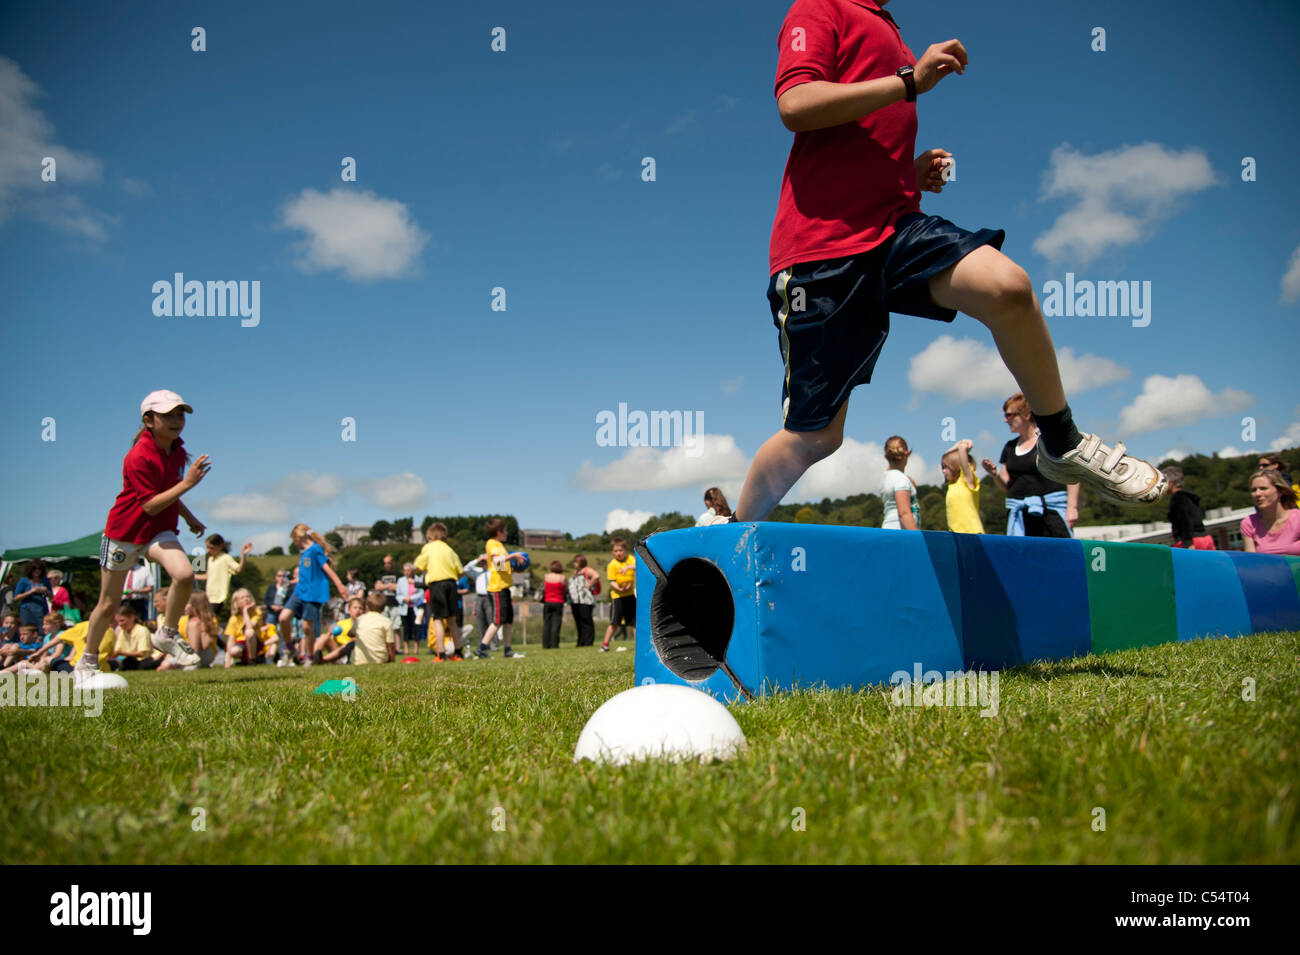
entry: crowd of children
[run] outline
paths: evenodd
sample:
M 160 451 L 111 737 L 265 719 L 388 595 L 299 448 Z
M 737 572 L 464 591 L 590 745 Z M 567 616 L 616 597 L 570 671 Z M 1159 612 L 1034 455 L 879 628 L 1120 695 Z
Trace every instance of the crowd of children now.
M 191 592 L 176 626 L 182 641 L 196 658 L 185 662 L 155 646 L 154 638 L 164 619 L 171 588 L 154 593 L 157 619 L 145 620 L 130 599 L 121 603 L 101 638 L 95 664 L 99 670 L 194 669 L 266 663 L 292 667 L 334 663 L 361 665 L 412 659 L 425 642 L 434 662 L 490 657 L 497 646 L 506 657 L 517 656 L 511 644 L 513 575 L 528 555 L 505 549 L 505 521 L 490 521 L 484 552 L 465 565 L 447 542 L 447 527 L 439 522 L 429 526 L 425 548 L 394 582 L 387 572 L 368 591 L 355 569 L 341 582 L 331 566 L 328 544 L 305 525 L 296 525 L 291 534 L 300 551 L 298 567 L 278 573 L 260 603 L 248 588 L 234 589 L 227 600 L 213 601 L 212 562 L 207 567 L 208 588 Z M 40 625 L 24 622 L 17 613 L 6 614 L 0 634 L 0 667 L 6 672 L 23 669 L 71 671 L 82 657 L 90 624 L 63 598 L 58 612 L 44 613 Z M 594 645 L 594 607 L 603 577 L 579 554 L 572 559 L 572 576 L 566 579 L 562 563 L 552 560 L 543 579 L 543 649 L 558 648 L 564 606 L 572 608 L 580 647 Z M 599 650 L 608 651 L 615 632 L 635 638 L 635 557 L 629 554 L 626 539 L 616 538 L 606 574 L 613 597 L 613 614 Z M 464 644 L 476 628 L 464 622 L 464 596 L 471 592 L 471 577 L 488 576 L 485 624 L 480 642 L 468 651 Z M 34 561 L 35 583 L 22 591 L 29 601 L 41 596 L 54 606 L 61 575 Z M 208 550 L 234 563 L 219 535 L 212 535 Z M 389 597 L 396 599 L 399 613 L 389 614 Z M 224 590 L 232 575 L 220 573 Z M 340 594 L 331 599 L 330 582 Z

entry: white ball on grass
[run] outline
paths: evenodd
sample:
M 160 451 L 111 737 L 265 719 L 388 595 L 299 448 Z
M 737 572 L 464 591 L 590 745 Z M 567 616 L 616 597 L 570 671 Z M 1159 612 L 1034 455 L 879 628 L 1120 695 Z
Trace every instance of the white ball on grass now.
M 575 751 L 574 762 L 586 759 L 618 765 L 649 759 L 688 760 L 729 759 L 745 749 L 746 741 L 742 730 L 725 706 L 709 695 L 686 686 L 667 684 L 653 684 L 639 686 L 617 694 L 596 710 L 582 731 Z

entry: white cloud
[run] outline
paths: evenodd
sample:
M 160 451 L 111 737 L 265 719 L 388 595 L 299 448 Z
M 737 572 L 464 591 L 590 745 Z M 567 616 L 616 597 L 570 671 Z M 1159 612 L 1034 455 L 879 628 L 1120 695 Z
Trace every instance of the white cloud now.
M 809 469 L 784 499 L 788 501 L 820 500 L 824 498 L 837 498 L 866 493 L 879 494 L 887 464 L 884 457 L 882 445 L 875 442 L 860 442 L 846 436 L 838 450 Z M 913 450 L 905 472 L 917 483 L 938 484 L 939 474 L 929 474 L 929 466 L 921 455 Z
M 1004 399 L 1020 389 L 994 347 L 971 338 L 958 339 L 944 333 L 911 359 L 908 375 L 909 384 L 915 392 L 937 393 L 955 401 Z M 1075 355 L 1073 348 L 1058 349 L 1057 358 L 1066 392 L 1072 394 L 1113 383 L 1129 377 L 1130 369 L 1107 358 L 1095 355 Z
M 1157 464 L 1167 460 L 1181 460 L 1191 455 L 1196 452 L 1182 448 L 1172 448 L 1163 454 L 1151 460 Z
M 1298 246 L 1292 255 L 1281 282 L 1281 301 L 1285 304 L 1293 304 L 1300 300 L 1300 246 Z
M 1300 446 L 1300 421 L 1293 421 L 1284 432 L 1282 436 L 1270 443 L 1269 449 L 1275 452 L 1284 450 L 1294 447 Z
M 1234 446 L 1229 445 L 1224 447 L 1218 452 L 1218 456 L 1222 458 L 1239 457 L 1252 453 L 1247 451 L 1240 450 Z
M 1174 377 L 1153 374 L 1144 380 L 1142 391 L 1133 402 L 1122 410 L 1120 416 L 1121 430 L 1127 434 L 1138 434 L 1170 427 L 1189 425 L 1206 418 L 1213 418 L 1243 410 L 1255 400 L 1249 393 L 1228 387 L 1215 395 L 1197 375 L 1181 374 Z
M 395 200 L 381 198 L 368 191 L 359 191 L 338 187 L 326 195 L 309 188 L 284 204 L 280 212 L 280 226 L 305 232 L 307 236 L 296 246 L 299 267 L 306 271 L 339 269 L 349 278 L 359 280 L 387 279 L 401 277 L 409 272 L 429 237 L 414 222 L 406 205 Z
M 1045 176 L 1042 199 L 1066 198 L 1075 202 L 1033 243 L 1034 250 L 1055 263 L 1071 258 L 1077 266 L 1086 264 L 1110 248 L 1131 245 L 1149 237 L 1157 223 L 1173 213 L 1180 199 L 1211 186 L 1216 181 L 1210 161 L 1201 149 L 1191 147 L 1180 152 L 1149 141 L 1137 146 L 1124 146 L 1092 156 L 1083 155 L 1065 143 L 1053 150 L 1050 168 Z
M 352 486 L 358 494 L 385 510 L 399 510 L 416 507 L 424 503 L 428 497 L 428 489 L 423 479 L 410 471 L 377 479 L 356 481 Z
M 210 512 L 212 520 L 238 524 L 287 523 L 290 519 L 289 501 L 271 494 L 258 492 L 248 492 L 226 495 L 220 498 L 211 505 Z
M 214 520 L 236 523 L 286 524 L 300 519 L 304 509 L 332 503 L 341 499 L 347 490 L 351 490 L 371 503 L 386 510 L 400 510 L 416 507 L 425 502 L 428 496 L 426 484 L 419 476 L 409 472 L 373 479 L 346 480 L 335 474 L 319 474 L 313 471 L 303 471 L 290 474 L 274 482 L 261 484 L 249 491 L 226 495 L 214 502 L 209 510 Z
M 694 109 L 689 109 L 688 111 L 675 117 L 665 131 L 665 135 L 670 136 L 675 135 L 684 131 L 695 123 L 697 118 L 697 111 Z
M 648 520 L 655 515 L 653 511 L 614 509 L 607 514 L 604 525 L 604 531 L 608 533 L 617 529 L 624 529 L 635 530 Z
M 100 161 L 89 154 L 75 151 L 54 141 L 54 126 L 33 103 L 42 94 L 39 87 L 12 58 L 0 57 L 0 226 L 17 210 L 57 230 L 94 240 L 105 240 L 112 218 L 87 207 L 78 196 L 68 191 L 70 186 L 98 183 L 103 175 Z M 55 160 L 56 181 L 52 183 L 41 180 L 42 162 L 47 156 Z
M 597 467 L 584 460 L 572 477 L 570 482 L 586 490 L 607 491 L 656 490 L 697 486 L 702 490 L 710 485 L 729 486 L 723 482 L 742 481 L 748 466 L 748 460 L 740 451 L 731 435 L 704 434 L 695 438 L 695 448 L 681 446 L 664 448 L 642 446 L 630 448 L 619 458 L 609 464 Z
M 280 530 L 255 533 L 247 538 L 253 545 L 253 553 L 260 555 L 277 546 L 287 553 L 289 542 L 288 531 Z

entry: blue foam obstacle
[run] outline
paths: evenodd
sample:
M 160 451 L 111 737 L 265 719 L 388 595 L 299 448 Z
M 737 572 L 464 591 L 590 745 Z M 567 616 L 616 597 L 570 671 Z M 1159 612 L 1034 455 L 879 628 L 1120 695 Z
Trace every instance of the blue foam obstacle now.
M 991 669 L 1178 640 L 1300 628 L 1300 561 L 1266 555 L 1188 551 L 1135 544 L 764 522 L 682 529 L 653 535 L 637 544 L 638 635 L 635 672 L 638 683 L 664 682 L 691 685 L 724 699 L 749 698 L 768 691 L 816 687 L 860 687 L 886 683 L 897 672 Z

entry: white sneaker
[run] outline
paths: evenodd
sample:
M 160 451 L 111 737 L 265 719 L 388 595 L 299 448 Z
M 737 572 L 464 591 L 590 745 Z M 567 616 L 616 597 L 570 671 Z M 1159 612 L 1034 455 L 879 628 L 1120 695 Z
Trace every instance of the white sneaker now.
M 1060 458 L 1053 457 L 1039 441 L 1037 449 L 1037 467 L 1045 477 L 1062 484 L 1081 483 L 1109 501 L 1120 504 L 1150 503 L 1159 500 L 1168 488 L 1162 472 L 1147 461 L 1128 455 L 1123 442 L 1117 442 L 1113 449 L 1103 444 L 1099 436 L 1083 433 L 1080 443 Z
M 154 649 L 169 655 L 182 667 L 198 664 L 201 659 L 184 638 L 180 636 L 179 631 L 164 626 L 159 627 L 158 631 L 151 635 L 151 644 Z
M 73 678 L 73 683 L 75 687 L 82 687 L 89 678 L 99 675 L 102 672 L 97 667 L 93 668 L 84 664 L 84 660 L 80 660 L 74 665 L 72 674 Z
M 277 660 L 275 665 L 278 667 L 282 667 L 286 666 L 286 660 L 282 657 Z

